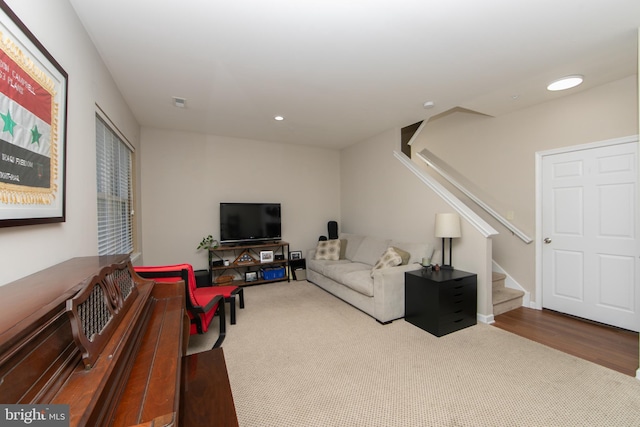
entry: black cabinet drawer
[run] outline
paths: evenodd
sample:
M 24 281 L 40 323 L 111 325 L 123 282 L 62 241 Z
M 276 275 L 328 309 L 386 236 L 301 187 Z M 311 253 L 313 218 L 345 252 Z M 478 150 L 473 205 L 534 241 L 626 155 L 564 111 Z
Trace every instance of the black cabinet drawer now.
M 405 273 L 405 320 L 439 337 L 466 327 L 476 324 L 477 294 L 477 278 L 475 274 L 454 270 L 435 272 L 424 270 L 418 270 Z
M 469 312 L 476 313 L 476 298 L 466 297 L 468 298 L 463 298 L 441 299 L 439 305 L 438 312 L 441 316 L 450 313 L 461 311 L 469 313 Z
M 476 324 L 476 319 L 467 317 L 457 317 L 441 323 L 439 326 L 438 334 L 434 334 L 439 337 Z
M 470 293 L 470 290 L 463 286 L 460 286 L 460 287 L 441 289 L 440 294 L 440 298 L 463 298 Z
M 439 317 L 439 323 L 442 325 L 449 323 L 451 323 L 464 318 L 468 317 L 468 314 L 464 312 L 466 311 L 460 309 L 460 310 L 454 312 L 443 314 Z

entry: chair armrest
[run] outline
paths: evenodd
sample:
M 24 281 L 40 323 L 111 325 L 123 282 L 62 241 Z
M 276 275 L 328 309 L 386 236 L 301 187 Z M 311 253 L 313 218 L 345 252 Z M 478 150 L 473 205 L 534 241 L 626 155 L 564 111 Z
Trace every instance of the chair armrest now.
M 405 289 L 404 284 L 405 280 L 405 272 L 416 270 L 421 268 L 420 264 L 415 263 L 376 270 L 373 273 L 376 320 L 377 319 L 382 322 L 385 322 L 404 317 L 404 307 Z
M 201 314 L 207 313 L 212 310 L 212 308 L 222 300 L 224 304 L 223 296 L 221 295 L 217 295 L 209 301 L 206 306 L 193 306 L 193 311 L 199 313 L 203 313 Z
M 378 296 L 378 292 L 389 292 L 389 290 L 394 289 L 401 286 L 404 287 L 404 272 L 416 270 L 422 267 L 418 264 L 406 264 L 408 265 L 403 265 L 375 270 L 373 271 L 374 287 L 374 295 Z

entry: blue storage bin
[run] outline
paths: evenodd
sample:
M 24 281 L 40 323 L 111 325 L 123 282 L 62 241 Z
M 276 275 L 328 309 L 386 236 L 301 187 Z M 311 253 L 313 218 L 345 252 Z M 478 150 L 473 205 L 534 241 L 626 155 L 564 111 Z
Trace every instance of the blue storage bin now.
M 273 280 L 283 278 L 285 277 L 285 268 L 283 267 L 275 267 L 271 268 L 262 268 L 261 270 L 263 279 L 266 280 Z

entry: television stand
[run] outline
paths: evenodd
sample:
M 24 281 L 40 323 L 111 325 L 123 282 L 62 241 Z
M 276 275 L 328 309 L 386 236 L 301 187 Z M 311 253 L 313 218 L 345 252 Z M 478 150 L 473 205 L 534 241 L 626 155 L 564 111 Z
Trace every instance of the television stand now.
M 244 241 L 233 243 L 224 243 L 220 246 L 224 248 L 237 247 L 251 247 L 265 245 L 269 245 L 278 244 L 282 241 L 278 240 L 262 240 L 258 241 Z
M 243 242 L 232 244 L 225 244 L 214 248 L 210 248 L 208 252 L 208 260 L 209 284 L 216 285 L 216 280 L 222 276 L 233 276 L 233 282 L 224 284 L 240 286 L 259 284 L 283 281 L 290 281 L 289 250 L 289 243 L 281 241 L 273 242 Z M 225 259 L 230 265 L 220 265 L 220 261 L 224 264 Z M 272 256 L 267 256 L 270 251 Z

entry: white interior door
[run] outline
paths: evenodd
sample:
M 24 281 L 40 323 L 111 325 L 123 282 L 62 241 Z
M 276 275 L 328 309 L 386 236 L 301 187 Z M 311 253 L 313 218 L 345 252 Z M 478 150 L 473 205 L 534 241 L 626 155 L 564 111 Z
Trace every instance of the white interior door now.
M 542 160 L 542 266 L 543 307 L 631 330 L 638 331 L 640 327 L 640 310 L 638 228 L 637 198 L 638 160 L 637 141 L 545 156 Z

